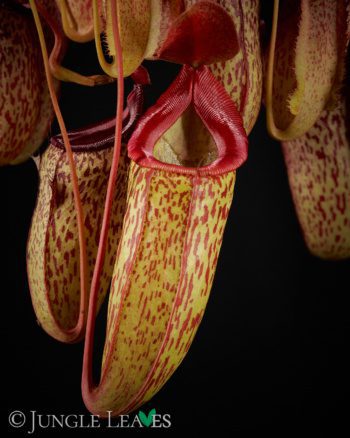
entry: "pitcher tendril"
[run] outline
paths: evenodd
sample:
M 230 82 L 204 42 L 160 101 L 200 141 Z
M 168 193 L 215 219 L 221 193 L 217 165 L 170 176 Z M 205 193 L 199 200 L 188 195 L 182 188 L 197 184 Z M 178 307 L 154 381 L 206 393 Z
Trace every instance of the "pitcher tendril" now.
M 122 120 L 123 114 L 124 88 L 123 61 L 122 50 L 118 25 L 118 14 L 115 0 L 110 0 L 112 16 L 112 24 L 114 43 L 116 50 L 116 57 L 118 73 L 117 82 L 117 101 L 114 148 L 112 162 L 108 184 L 103 218 L 97 256 L 91 286 L 89 308 L 86 332 L 84 351 L 82 379 L 82 390 L 85 403 L 89 406 L 91 403 L 91 395 L 96 388 L 92 380 L 92 364 L 94 333 L 95 325 L 97 296 L 99 291 L 100 279 L 105 255 L 108 229 L 109 229 L 111 211 L 115 190 L 121 146 Z
M 81 292 L 79 316 L 75 328 L 63 331 L 61 340 L 65 342 L 78 342 L 84 335 L 87 317 L 87 293 L 88 295 L 86 249 L 84 225 L 84 216 L 80 197 L 78 180 L 74 160 L 70 143 L 64 120 L 61 113 L 53 83 L 52 75 L 50 70 L 48 54 L 44 35 L 41 23 L 36 6 L 35 0 L 30 0 L 30 4 L 37 29 L 41 48 L 47 81 L 55 114 L 62 134 L 71 172 L 78 228 L 79 240 L 80 264 L 80 286 Z
M 82 363 L 81 390 L 84 403 L 91 413 L 105 417 L 129 413 L 151 399 L 171 377 L 188 352 L 206 310 L 234 192 L 238 169 L 248 158 L 248 137 L 258 117 L 262 103 L 266 103 L 266 126 L 271 136 L 280 141 L 293 202 L 307 249 L 318 258 L 337 260 L 350 258 L 350 163 L 348 65 L 350 30 L 349 0 L 274 0 L 270 42 L 260 39 L 262 26 L 259 0 L 29 0 L 31 15 L 26 2 L 7 0 L 0 5 L 2 20 L 0 47 L 2 78 L 0 82 L 0 111 L 0 165 L 20 163 L 35 153 L 45 139 L 55 112 L 61 133 L 52 137 L 39 159 L 39 188 L 27 244 L 27 273 L 32 302 L 39 325 L 53 338 L 66 343 L 78 342 L 85 336 Z M 68 132 L 58 102 L 59 83 L 57 79 L 87 86 L 117 82 L 115 117 Z M 93 39 L 96 43 L 93 52 L 105 74 L 86 77 L 60 65 L 70 40 L 82 43 Z M 150 85 L 149 71 L 141 64 L 144 60 L 180 64 L 178 75 L 149 108 L 144 109 L 145 88 Z M 108 308 L 100 378 L 94 382 L 93 370 L 96 317 L 107 295 Z M 129 76 L 134 84 L 124 104 L 124 78 Z M 99 113 L 99 105 L 92 105 L 88 111 Z M 143 424 L 149 425 L 150 419 L 142 414 Z

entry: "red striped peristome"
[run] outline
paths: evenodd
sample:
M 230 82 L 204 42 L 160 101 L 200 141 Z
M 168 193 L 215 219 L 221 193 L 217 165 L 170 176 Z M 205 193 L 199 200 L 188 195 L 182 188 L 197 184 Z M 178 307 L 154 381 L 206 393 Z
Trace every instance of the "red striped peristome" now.
M 32 302 L 39 324 L 51 336 L 62 342 L 75 342 L 79 340 L 74 337 L 74 328 L 79 316 L 80 302 L 79 245 L 77 230 L 77 222 L 68 160 L 61 135 L 51 138 L 51 143 L 42 158 L 39 171 L 40 183 L 36 206 L 33 217 L 27 247 L 27 270 Z M 69 135 L 79 180 L 79 189 L 84 212 L 84 220 L 88 267 L 88 279 L 91 281 L 97 251 L 107 185 L 113 152 L 115 120 L 111 119 L 88 127 L 82 130 L 72 131 Z M 126 182 L 129 160 L 126 155 L 126 142 L 135 123 L 141 112 L 143 101 L 142 85 L 136 85 L 128 97 L 128 105 L 124 112 L 123 135 L 123 146 L 118 169 L 117 189 L 112 208 L 111 223 L 107 245 L 107 254 L 102 275 L 98 306 L 100 306 L 109 288 L 115 256 L 115 249 L 119 240 L 126 202 Z
M 245 132 L 241 125 L 241 116 L 232 102 L 223 86 L 217 81 L 207 66 L 195 68 L 188 65 L 184 65 L 176 79 L 167 90 L 159 99 L 156 106 L 149 109 L 139 122 L 131 139 L 128 146 L 128 154 L 131 159 L 147 167 L 159 167 L 177 172 L 189 173 L 212 174 L 224 173 L 239 167 L 247 159 L 247 145 Z M 207 165 L 193 168 L 189 167 L 182 167 L 158 160 L 153 153 L 153 147 L 165 131 L 190 107 L 192 107 L 214 139 L 217 149 L 217 158 L 214 162 Z
M 240 115 L 222 85 L 205 66 L 196 69 L 185 65 L 175 81 L 154 106 L 150 108 L 140 120 L 128 144 L 128 149 L 131 160 L 128 181 L 127 205 L 113 273 L 108 308 L 107 325 L 100 383 L 95 387 L 92 378 L 94 315 L 89 315 L 85 345 L 82 386 L 84 402 L 91 412 L 106 417 L 109 410 L 113 416 L 131 411 L 152 397 L 170 377 L 186 355 L 203 316 L 213 281 L 224 230 L 234 191 L 235 170 L 247 157 L 247 139 Z M 208 165 L 191 167 L 163 162 L 155 158 L 155 146 L 182 117 L 191 105 L 217 146 L 216 156 Z
M 229 59 L 222 62 L 217 62 L 210 65 L 210 68 L 215 77 L 220 81 L 235 104 L 242 117 L 245 130 L 249 134 L 254 126 L 260 110 L 262 93 L 262 68 L 260 38 L 260 0 L 209 0 L 220 5 L 230 16 L 234 24 L 237 33 L 238 49 L 237 53 Z M 200 2 L 200 0 L 184 0 L 184 4 L 186 9 Z

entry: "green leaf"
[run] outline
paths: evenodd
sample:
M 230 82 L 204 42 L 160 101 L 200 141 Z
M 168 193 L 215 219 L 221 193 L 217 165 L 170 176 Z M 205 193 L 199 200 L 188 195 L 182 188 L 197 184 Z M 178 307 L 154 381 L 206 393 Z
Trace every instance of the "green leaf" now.
M 149 427 L 153 422 L 153 417 L 156 413 L 156 410 L 154 409 L 150 410 L 147 417 L 143 411 L 139 411 L 138 416 L 141 422 L 147 427 Z

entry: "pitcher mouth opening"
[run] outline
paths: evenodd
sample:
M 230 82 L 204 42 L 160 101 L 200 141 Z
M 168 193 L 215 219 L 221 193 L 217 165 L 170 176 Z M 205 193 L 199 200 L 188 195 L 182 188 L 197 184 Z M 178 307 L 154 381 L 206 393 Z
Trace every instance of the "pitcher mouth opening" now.
M 138 123 L 135 130 L 128 143 L 128 154 L 131 159 L 141 166 L 185 174 L 202 175 L 217 175 L 236 170 L 247 159 L 247 138 L 241 117 L 233 102 L 222 85 L 206 66 L 195 68 L 185 64 L 175 80 L 165 93 L 161 96 L 155 105 L 148 110 Z

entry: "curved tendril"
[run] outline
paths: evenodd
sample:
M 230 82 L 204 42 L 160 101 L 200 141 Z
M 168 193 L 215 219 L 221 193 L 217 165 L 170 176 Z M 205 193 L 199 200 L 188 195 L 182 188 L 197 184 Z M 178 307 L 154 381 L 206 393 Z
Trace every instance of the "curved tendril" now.
M 71 11 L 70 7 L 67 3 L 67 0 L 62 0 L 58 3 L 61 15 L 63 28 L 66 35 L 73 41 L 80 43 L 91 41 L 94 37 L 94 30 L 93 25 L 88 32 L 84 33 L 78 31 L 77 29 L 78 27 L 75 19 Z
M 100 280 L 105 254 L 111 211 L 115 190 L 121 145 L 122 124 L 124 92 L 123 63 L 122 51 L 118 23 L 118 15 L 115 0 L 111 0 L 111 9 L 113 34 L 116 50 L 116 56 L 118 73 L 117 86 L 118 93 L 117 98 L 117 103 L 114 148 L 112 162 L 108 184 L 106 197 L 104 214 L 102 223 L 97 256 L 91 285 L 89 306 L 83 360 L 82 385 L 83 398 L 86 404 L 90 406 L 93 393 L 98 387 L 93 383 L 92 374 L 92 363 L 93 347 L 97 300 L 99 289 Z
M 50 69 L 48 54 L 44 34 L 38 12 L 36 6 L 35 0 L 29 0 L 37 30 L 42 53 L 46 77 L 54 111 L 61 131 L 68 159 L 71 173 L 78 229 L 80 258 L 80 287 L 81 291 L 79 315 L 77 323 L 74 328 L 64 331 L 67 337 L 67 342 L 75 342 L 81 339 L 84 334 L 86 323 L 87 314 L 86 310 L 87 300 L 87 267 L 86 248 L 84 222 L 84 216 L 80 197 L 78 181 L 75 164 L 68 135 L 64 121 L 59 106 Z
M 103 85 L 104 84 L 113 82 L 114 79 L 106 75 L 99 75 L 85 76 L 79 73 L 75 72 L 60 65 L 60 59 L 62 58 L 63 46 L 62 30 L 58 26 L 54 19 L 48 14 L 46 9 L 42 6 L 40 2 L 36 3 L 35 0 L 33 3 L 35 7 L 53 32 L 55 41 L 54 46 L 49 56 L 49 65 L 51 73 L 55 79 L 62 81 L 75 83 L 80 85 L 89 86 Z

